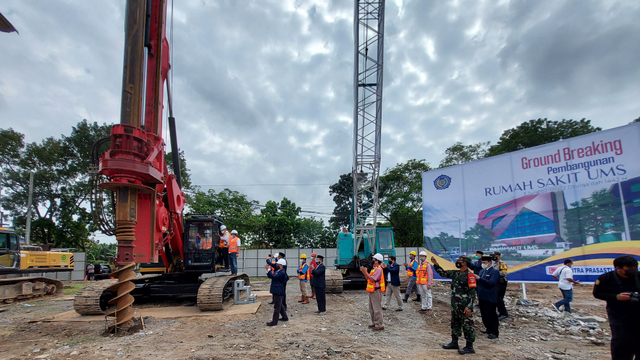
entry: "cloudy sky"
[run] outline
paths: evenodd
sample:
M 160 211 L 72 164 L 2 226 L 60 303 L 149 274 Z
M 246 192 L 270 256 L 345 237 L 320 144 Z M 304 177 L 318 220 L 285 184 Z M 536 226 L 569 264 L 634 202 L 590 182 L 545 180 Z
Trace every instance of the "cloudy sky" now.
M 382 170 L 410 159 L 425 159 L 436 167 L 446 148 L 458 141 L 468 144 L 484 141 L 496 142 L 502 132 L 527 120 L 546 117 L 553 120 L 586 118 L 605 129 L 627 124 L 640 116 L 640 41 L 640 1 L 458 1 L 388 0 L 386 13 L 382 149 Z M 307 211 L 331 212 L 333 204 L 327 187 L 352 168 L 353 1 L 344 0 L 262 0 L 248 1 L 175 0 L 173 19 L 173 53 L 174 107 L 180 146 L 184 150 L 194 184 L 218 190 L 228 187 L 262 203 L 287 197 Z M 119 123 L 123 49 L 124 1 L 39 1 L 2 0 L 0 10 L 21 33 L 0 34 L 0 128 L 12 127 L 33 142 L 70 133 L 71 127 L 83 119 L 104 123 Z

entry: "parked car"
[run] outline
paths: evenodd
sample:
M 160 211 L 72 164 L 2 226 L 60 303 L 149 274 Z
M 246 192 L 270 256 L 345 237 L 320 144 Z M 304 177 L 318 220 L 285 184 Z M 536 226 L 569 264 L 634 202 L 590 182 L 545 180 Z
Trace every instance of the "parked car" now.
M 110 265 L 105 263 L 102 263 L 98 264 L 94 264 L 94 276 L 96 280 L 106 279 L 110 279 L 111 277 L 112 269 Z

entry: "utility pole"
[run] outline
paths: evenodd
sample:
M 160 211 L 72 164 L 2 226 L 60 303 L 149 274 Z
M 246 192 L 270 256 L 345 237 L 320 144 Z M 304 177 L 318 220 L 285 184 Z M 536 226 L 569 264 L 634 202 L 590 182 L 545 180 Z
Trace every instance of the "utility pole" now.
M 3 175 L 4 174 L 0 173 L 0 227 L 3 227 L 4 225 L 4 214 L 2 210 L 1 204 L 2 190 L 2 185 Z
M 25 240 L 27 244 L 30 244 L 30 235 L 31 225 L 32 199 L 33 191 L 34 173 L 32 172 L 30 173 L 29 190 L 29 194 L 28 198 L 26 226 L 25 236 Z

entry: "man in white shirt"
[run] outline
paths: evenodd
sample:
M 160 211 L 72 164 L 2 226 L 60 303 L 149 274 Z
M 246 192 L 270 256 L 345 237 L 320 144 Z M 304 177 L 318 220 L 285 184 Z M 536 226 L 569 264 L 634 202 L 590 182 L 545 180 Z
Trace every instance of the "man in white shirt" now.
M 572 269 L 573 262 L 571 259 L 567 259 L 564 261 L 564 265 L 556 269 L 552 275 L 556 280 L 559 280 L 558 286 L 562 293 L 563 299 L 552 305 L 558 311 L 560 311 L 560 307 L 564 304 L 564 312 L 571 313 L 570 303 L 573 299 L 573 284 L 579 284 L 579 281 L 574 281 Z

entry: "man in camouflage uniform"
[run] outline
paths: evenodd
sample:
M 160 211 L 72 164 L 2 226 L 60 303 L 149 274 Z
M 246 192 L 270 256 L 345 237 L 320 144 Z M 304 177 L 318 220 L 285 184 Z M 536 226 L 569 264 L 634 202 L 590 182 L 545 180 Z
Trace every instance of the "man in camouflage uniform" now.
M 461 270 L 445 270 L 439 266 L 435 258 L 431 256 L 431 260 L 437 273 L 442 277 L 452 279 L 451 284 L 451 302 L 452 308 L 451 317 L 452 339 L 451 343 L 443 345 L 443 349 L 457 349 L 460 354 L 474 354 L 473 344 L 475 337 L 471 315 L 476 295 L 476 282 L 472 271 L 467 267 L 471 263 L 471 259 L 467 257 L 460 257 L 456 262 L 456 267 Z M 458 343 L 458 339 L 463 333 L 466 340 L 466 346 L 460 350 Z

